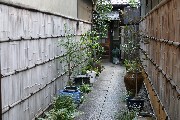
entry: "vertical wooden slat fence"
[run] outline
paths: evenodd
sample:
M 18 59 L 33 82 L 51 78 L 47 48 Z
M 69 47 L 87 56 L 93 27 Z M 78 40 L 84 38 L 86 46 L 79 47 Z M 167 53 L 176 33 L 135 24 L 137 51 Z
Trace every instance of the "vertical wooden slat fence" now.
M 64 16 L 53 14 L 46 12 L 34 10 L 35 9 L 18 8 L 15 6 L 0 4 L 0 35 L 1 61 L 2 87 L 2 108 L 3 120 L 29 120 L 34 118 L 49 106 L 58 89 L 62 89 L 66 84 L 68 79 L 64 70 L 64 65 L 67 63 L 60 63 L 59 58 L 63 56 L 65 51 L 60 45 L 59 47 L 59 43 L 64 37 L 64 25 L 66 22 L 68 29 L 72 29 L 71 34 L 77 35 L 73 38 L 77 41 L 79 41 L 82 34 L 91 29 L 91 23 L 81 20 L 70 18 Z M 74 68 L 82 67 L 78 64 L 74 64 Z M 77 22 L 79 22 L 79 26 L 77 26 Z M 82 65 L 85 60 L 82 61 Z
M 140 28 L 142 31 L 141 54 L 142 63 L 144 67 L 144 69 L 147 74 L 145 82 L 148 89 L 150 93 L 152 103 L 157 116 L 158 120 L 170 119 L 174 120 L 178 120 L 180 117 L 180 74 L 179 76 L 180 70 L 180 27 L 179 17 L 180 15 L 180 0 L 162 0 L 158 6 L 148 13 L 140 23 Z

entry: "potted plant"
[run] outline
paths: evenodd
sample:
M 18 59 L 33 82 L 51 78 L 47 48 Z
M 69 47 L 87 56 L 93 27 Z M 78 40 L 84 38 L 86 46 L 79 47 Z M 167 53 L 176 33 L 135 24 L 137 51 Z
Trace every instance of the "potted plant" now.
M 129 68 L 130 70 L 131 64 L 132 64 L 130 60 L 126 59 L 124 60 L 124 64 L 127 72 L 128 70 Z
M 133 24 L 131 25 L 126 25 L 124 29 L 124 34 L 121 34 L 122 37 L 124 37 L 125 41 L 121 46 L 121 50 L 124 52 L 125 56 L 124 65 L 125 63 L 126 70 L 126 74 L 124 78 L 124 80 L 127 91 L 130 91 L 133 95 L 134 96 L 138 93 L 142 85 L 144 79 L 142 73 L 141 65 L 139 57 L 139 51 L 140 43 L 139 45 L 140 37 L 139 32 L 137 28 L 137 25 Z
M 44 118 L 38 118 L 38 120 L 73 120 L 76 116 L 80 115 L 77 113 L 79 113 L 76 109 L 74 102 L 72 98 L 73 97 L 67 96 L 57 96 L 53 101 L 52 105 L 52 109 L 50 111 L 46 112 L 45 111 L 45 115 Z
M 117 47 L 113 49 L 112 52 L 113 62 L 114 64 L 118 64 L 119 63 L 119 59 L 118 59 L 120 52 L 118 48 Z
M 89 31 L 81 37 L 81 42 L 83 46 L 86 46 L 86 50 L 85 52 L 88 57 L 87 63 L 83 69 L 83 73 L 87 73 L 87 71 L 97 72 L 96 73 L 96 75 L 99 75 L 103 69 L 103 66 L 101 64 L 101 59 L 100 61 L 101 57 L 99 56 L 101 56 L 104 50 L 103 48 L 98 41 L 100 38 L 97 32 L 97 31 L 96 31 L 93 30 Z
M 67 71 L 68 79 L 67 86 L 65 86 L 63 90 L 59 90 L 58 93 L 60 95 L 69 95 L 73 97 L 74 99 L 77 98 L 75 101 L 79 100 L 81 97 L 81 92 L 80 92 L 78 87 L 74 85 L 73 81 L 73 77 L 77 75 L 79 71 L 74 68 L 80 65 L 78 64 L 83 64 L 81 63 L 85 58 L 85 56 L 83 54 L 83 48 L 79 42 L 80 41 L 75 41 L 75 37 L 73 33 L 72 35 L 72 31 L 67 29 L 67 25 L 66 24 L 64 25 L 65 29 L 65 35 L 64 39 L 61 39 L 59 43 L 60 45 L 64 50 L 63 57 L 60 58 L 60 61 L 65 63 L 64 70 L 66 73 Z
M 74 103 L 76 104 L 80 104 L 81 103 L 83 99 L 83 95 L 79 88 L 75 86 L 64 86 L 66 87 L 62 90 L 59 90 L 58 93 L 60 96 L 68 96 L 72 97 Z
M 124 80 L 125 86 L 127 91 L 131 92 L 131 96 L 127 97 L 127 105 L 130 110 L 133 109 L 137 109 L 142 110 L 144 103 L 144 99 L 138 96 L 138 93 L 142 86 L 144 78 L 142 74 L 142 69 L 141 64 L 139 58 L 139 39 L 139 33 L 137 30 L 137 26 L 132 24 L 133 25 L 125 26 L 124 32 L 125 31 L 123 36 L 124 36 L 125 41 L 124 44 L 122 44 L 121 48 L 122 50 L 125 54 L 125 59 L 124 63 L 126 68 L 126 75 L 124 76 Z
M 83 93 L 87 93 L 91 92 L 91 89 L 89 84 L 84 84 L 80 86 L 80 91 Z
M 127 103 L 128 109 L 137 109 L 142 110 L 144 105 L 144 99 L 139 96 L 138 97 L 138 92 L 139 92 L 142 86 L 144 78 L 142 74 L 141 67 L 137 61 L 130 61 L 126 63 L 128 64 L 124 66 L 129 66 L 126 68 L 127 72 L 126 75 L 124 77 L 124 81 L 126 88 L 126 90 L 130 92 L 131 94 L 131 96 L 128 96 L 127 99 Z
M 144 78 L 142 74 L 142 69 L 138 62 L 136 61 L 130 61 L 125 63 L 126 68 L 126 72 L 127 71 L 125 76 L 124 77 L 124 81 L 126 88 L 127 91 L 131 92 L 133 96 L 137 95 L 137 94 L 142 86 Z
M 96 74 L 96 76 L 100 76 L 98 75 L 103 71 L 104 67 L 102 66 L 101 61 L 102 60 L 98 59 L 91 58 L 88 63 L 88 67 L 87 71 L 94 71 Z

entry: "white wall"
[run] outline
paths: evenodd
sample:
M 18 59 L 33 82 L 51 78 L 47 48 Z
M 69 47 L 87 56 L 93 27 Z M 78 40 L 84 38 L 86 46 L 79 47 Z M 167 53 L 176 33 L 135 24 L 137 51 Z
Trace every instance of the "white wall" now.
M 16 4 L 16 5 L 27 6 L 31 8 L 34 8 L 39 10 L 43 10 L 51 12 L 56 13 L 67 16 L 70 16 L 74 18 L 77 18 L 77 0 L 0 0 L 0 1 L 4 1 L 4 2 Z
M 92 20 L 92 8 L 93 10 L 92 1 L 90 0 L 78 0 L 78 18 L 81 19 L 91 22 Z

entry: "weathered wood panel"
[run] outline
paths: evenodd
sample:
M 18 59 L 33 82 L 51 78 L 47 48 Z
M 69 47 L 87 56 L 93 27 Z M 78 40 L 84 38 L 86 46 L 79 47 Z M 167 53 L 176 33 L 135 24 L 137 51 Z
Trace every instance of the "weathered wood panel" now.
M 175 120 L 179 118 L 180 114 L 179 109 L 180 103 L 179 95 L 180 97 L 180 74 L 179 76 L 180 68 L 180 63 L 179 59 L 180 53 L 180 35 L 179 37 L 180 31 L 179 13 L 180 1 L 178 0 L 166 0 L 162 1 L 162 5 L 150 12 L 140 24 L 140 29 L 142 30 L 143 42 L 146 38 L 147 39 L 149 40 L 149 44 L 141 43 L 141 53 L 142 51 L 141 57 L 143 61 L 144 57 L 146 57 L 142 54 L 147 54 L 147 56 L 148 60 L 144 61 L 142 65 L 147 66 L 145 70 L 148 74 L 149 79 L 151 80 L 154 88 L 157 93 L 158 98 L 164 107 L 166 112 L 169 119 Z M 155 110 L 159 120 L 161 119 L 162 112 L 157 112 L 160 111 L 161 107 L 157 107 L 157 102 L 155 99 L 154 104 Z
M 60 63 L 58 58 L 66 51 L 62 48 L 64 47 L 59 46 L 59 42 L 64 38 L 64 24 L 67 24 L 67 30 L 71 29 L 71 34 L 75 34 L 74 40 L 79 41 L 81 35 L 91 28 L 91 24 L 81 21 L 77 19 L 68 19 L 68 17 L 63 17 L 54 15 L 46 14 L 42 12 L 35 12 L 30 10 L 22 9 L 0 4 L 0 37 L 1 59 L 1 72 L 3 76 L 2 81 L 2 100 L 3 116 L 3 120 L 29 120 L 35 117 L 35 115 L 42 111 L 50 104 L 58 89 L 62 89 L 67 83 L 67 77 L 64 73 L 64 67 L 66 63 Z M 79 70 L 81 66 L 75 64 L 74 64 Z M 77 21 L 81 23 L 77 27 Z

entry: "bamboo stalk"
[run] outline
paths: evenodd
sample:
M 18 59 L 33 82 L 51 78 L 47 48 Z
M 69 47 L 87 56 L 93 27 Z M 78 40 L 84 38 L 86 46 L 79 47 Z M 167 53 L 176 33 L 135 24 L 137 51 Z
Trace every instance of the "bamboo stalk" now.
M 172 45 L 178 48 L 180 47 L 180 42 L 177 42 L 166 39 L 161 39 L 150 36 L 145 35 L 141 34 L 141 36 L 145 38 L 150 38 L 148 39 L 153 40 L 159 42 L 169 44 L 167 45 Z
M 170 83 L 172 88 L 174 88 L 178 94 L 179 88 L 178 87 L 174 82 L 171 77 L 167 75 L 168 74 L 164 72 L 160 66 L 159 68 L 159 65 L 153 61 L 152 60 L 147 54 L 147 57 L 149 60 L 153 65 L 158 66 L 156 67 L 163 76 L 164 77 L 166 78 L 166 81 Z M 140 50 L 144 53 L 146 52 L 141 49 Z M 152 67 L 151 69 L 153 69 Z M 152 75 L 151 73 L 150 75 Z

